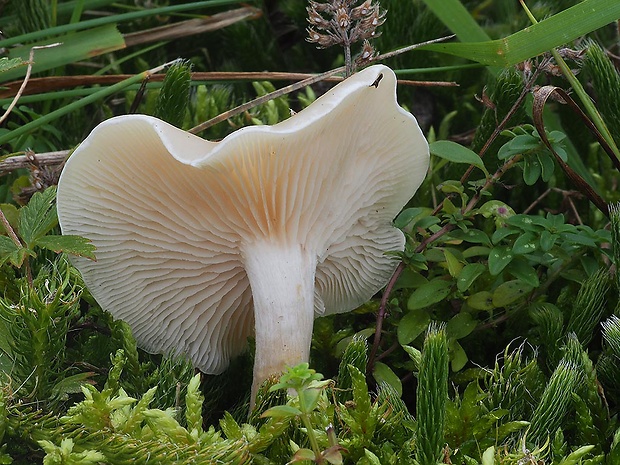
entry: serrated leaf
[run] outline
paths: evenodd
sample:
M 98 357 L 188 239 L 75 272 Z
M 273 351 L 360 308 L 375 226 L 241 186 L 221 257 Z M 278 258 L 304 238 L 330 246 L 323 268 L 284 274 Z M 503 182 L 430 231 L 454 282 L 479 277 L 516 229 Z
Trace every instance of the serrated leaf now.
M 27 62 L 26 62 L 20 58 L 14 58 L 2 57 L 0 60 L 0 73 L 3 73 L 14 68 L 27 65 Z
M 415 290 L 408 299 L 408 303 L 407 305 L 409 310 L 414 310 L 427 307 L 444 299 L 450 292 L 451 284 L 453 283 L 440 279 L 434 279 Z
M 409 311 L 400 321 L 397 328 L 397 332 L 398 340 L 401 345 L 407 345 L 418 337 L 427 327 L 431 320 L 430 316 L 425 309 L 420 308 Z
M 488 265 L 491 275 L 495 276 L 502 272 L 507 265 L 511 262 L 514 256 L 511 249 L 507 246 L 495 246 L 489 254 Z
M 44 191 L 35 193 L 26 206 L 22 207 L 19 213 L 19 233 L 28 248 L 32 248 L 36 240 L 42 237 L 57 225 L 58 221 L 56 209 L 54 207 L 54 202 L 56 191 L 56 187 L 50 187 Z
M 298 416 L 302 414 L 302 411 L 292 406 L 286 405 L 281 405 L 279 406 L 275 406 L 270 408 L 266 411 L 262 413 L 261 417 L 267 417 L 286 418 Z
M 479 263 L 473 263 L 467 265 L 462 269 L 457 278 L 457 289 L 461 292 L 465 292 L 478 277 L 486 270 L 485 266 Z
M 461 145 L 451 141 L 442 140 L 430 143 L 430 152 L 434 155 L 454 163 L 461 163 L 475 166 L 483 171 L 488 178 L 489 174 L 480 156 L 471 150 Z
M 58 235 L 46 235 L 36 240 L 34 245 L 59 253 L 63 252 L 69 254 L 84 257 L 92 260 L 96 260 L 95 253 L 96 248 L 89 239 L 83 237 L 71 235 L 66 235 L 62 236 Z
M 10 255 L 17 251 L 19 249 L 17 245 L 10 238 L 6 236 L 0 236 L 0 260 L 4 260 L 8 259 Z
M 493 293 L 493 305 L 496 307 L 503 307 L 516 301 L 524 296 L 533 289 L 532 287 L 519 280 L 503 282 Z

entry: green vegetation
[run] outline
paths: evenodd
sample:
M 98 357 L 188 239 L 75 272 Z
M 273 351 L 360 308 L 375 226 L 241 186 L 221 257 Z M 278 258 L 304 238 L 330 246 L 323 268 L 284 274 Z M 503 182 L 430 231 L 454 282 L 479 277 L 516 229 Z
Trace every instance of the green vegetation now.
M 357 10 L 356 28 L 376 19 L 372 33 L 357 30 L 358 44 L 350 43 L 343 25 L 335 37 L 323 19 L 337 17 L 334 0 L 313 3 L 315 37 L 308 43 L 306 1 L 249 1 L 10 0 L 0 2 L 3 56 L 0 60 L 0 95 L 4 111 L 0 137 L 0 464 L 136 464 L 245 463 L 529 465 L 614 465 L 620 463 L 620 272 L 619 142 L 620 138 L 619 3 L 601 0 L 528 2 L 486 1 L 380 0 L 379 10 Z M 316 319 L 310 361 L 263 385 L 249 417 L 252 354 L 241 356 L 221 376 L 197 374 L 183 357 L 149 354 L 138 348 L 129 327 L 100 308 L 71 262 L 72 256 L 93 257 L 98 253 L 85 238 L 61 235 L 54 202 L 61 161 L 101 120 L 132 112 L 152 115 L 215 141 L 243 126 L 278 123 L 304 108 L 333 84 L 325 80 L 272 98 L 206 128 L 201 124 L 254 98 L 267 96 L 299 78 L 275 73 L 316 73 L 367 65 L 374 56 L 455 33 L 457 38 L 384 58 L 402 80 L 441 81 L 397 88 L 399 103 L 415 114 L 430 143 L 431 167 L 422 187 L 394 221 L 408 239 L 401 263 L 387 290 L 351 313 Z

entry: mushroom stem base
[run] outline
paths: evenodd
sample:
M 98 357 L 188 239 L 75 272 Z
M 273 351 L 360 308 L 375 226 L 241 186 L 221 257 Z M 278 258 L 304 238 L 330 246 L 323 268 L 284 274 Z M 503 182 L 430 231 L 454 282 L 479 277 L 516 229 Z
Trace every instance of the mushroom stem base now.
M 244 256 L 246 272 L 250 282 L 254 302 L 256 347 L 251 401 L 252 407 L 259 387 L 269 376 L 279 374 L 288 366 L 293 366 L 309 360 L 309 356 L 314 318 L 314 285 L 317 257 L 300 245 L 282 245 L 263 242 L 244 249 Z

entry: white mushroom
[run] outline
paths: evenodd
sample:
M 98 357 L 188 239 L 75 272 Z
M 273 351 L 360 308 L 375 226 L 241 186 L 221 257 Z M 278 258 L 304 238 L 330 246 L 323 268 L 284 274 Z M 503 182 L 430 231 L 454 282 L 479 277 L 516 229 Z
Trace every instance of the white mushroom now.
M 363 70 L 338 85 L 307 108 L 278 125 L 245 127 L 214 144 L 146 115 L 131 115 L 112 118 L 98 125 L 67 161 L 58 186 L 58 214 L 63 233 L 88 237 L 96 247 L 97 262 L 77 257 L 73 259 L 90 291 L 104 309 L 129 323 L 140 346 L 151 353 L 171 352 L 188 354 L 197 368 L 207 373 L 220 373 L 246 346 L 246 339 L 254 333 L 256 345 L 253 394 L 264 379 L 290 365 L 308 361 L 314 317 L 353 310 L 384 286 L 397 264 L 386 252 L 403 251 L 404 235 L 390 223 L 420 185 L 427 171 L 429 148 L 413 116 L 396 104 L 396 77 L 388 67 L 377 65 Z

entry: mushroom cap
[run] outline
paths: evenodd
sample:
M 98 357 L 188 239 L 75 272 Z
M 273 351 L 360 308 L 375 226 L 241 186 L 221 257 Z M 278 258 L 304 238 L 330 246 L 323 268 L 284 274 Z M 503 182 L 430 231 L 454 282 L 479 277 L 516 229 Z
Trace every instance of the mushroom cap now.
M 102 307 L 131 326 L 139 346 L 152 353 L 170 352 L 187 354 L 198 368 L 207 373 L 221 373 L 232 358 L 242 352 L 254 328 L 252 294 L 244 268 L 244 255 L 255 243 L 299 244 L 316 255 L 315 316 L 350 311 L 363 303 L 384 286 L 397 264 L 386 252 L 404 250 L 404 235 L 390 223 L 424 180 L 429 160 L 428 145 L 414 117 L 396 103 L 396 77 L 391 69 L 377 64 L 343 81 L 302 111 L 274 126 L 253 126 L 239 129 L 219 142 L 209 142 L 147 115 L 131 115 L 112 118 L 98 125 L 70 157 L 59 180 L 57 206 L 62 233 L 88 237 L 96 247 L 96 262 L 79 257 L 72 258 L 90 291 Z

